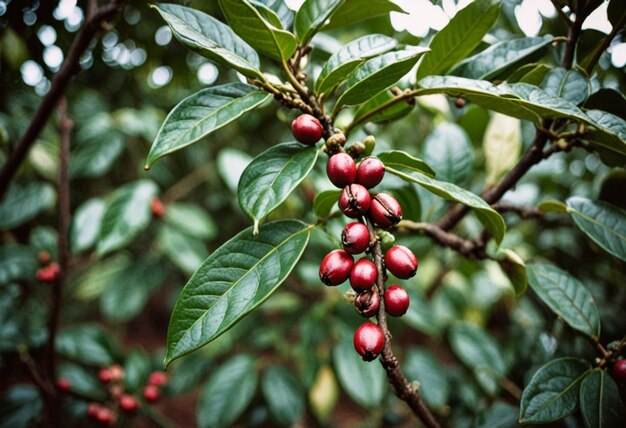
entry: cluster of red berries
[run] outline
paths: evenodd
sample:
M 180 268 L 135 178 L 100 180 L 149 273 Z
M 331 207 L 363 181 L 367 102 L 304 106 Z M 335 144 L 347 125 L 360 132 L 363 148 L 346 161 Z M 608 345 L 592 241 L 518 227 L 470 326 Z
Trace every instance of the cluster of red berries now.
M 38 254 L 39 262 L 42 267 L 36 271 L 36 279 L 41 282 L 52 283 L 57 280 L 60 273 L 60 265 L 56 262 L 51 262 L 51 257 L 49 252 L 43 250 Z
M 326 170 L 329 179 L 337 187 L 342 189 L 337 205 L 346 216 L 358 220 L 345 225 L 341 235 L 342 249 L 333 250 L 325 256 L 320 265 L 319 275 L 322 282 L 329 286 L 335 286 L 349 280 L 351 286 L 356 293 L 355 306 L 357 313 L 367 318 L 374 316 L 378 313 L 381 302 L 380 290 L 375 287 L 379 275 L 385 275 L 385 268 L 398 278 L 407 279 L 415 275 L 418 265 L 417 257 L 405 246 L 393 246 L 385 253 L 381 273 L 373 261 L 366 256 L 354 262 L 354 255 L 369 252 L 372 240 L 377 238 L 371 234 L 365 219 L 374 227 L 385 229 L 395 226 L 402 218 L 401 206 L 393 196 L 385 193 L 377 193 L 372 196 L 369 191 L 381 182 L 385 173 L 385 167 L 381 160 L 374 156 L 366 157 L 357 164 L 352 156 L 343 151 L 330 155 Z M 374 360 L 382 352 L 384 345 L 384 335 L 379 326 L 371 322 L 366 322 L 357 329 L 354 336 L 354 345 L 357 352 L 367 361 Z M 292 122 L 292 131 L 297 140 L 306 144 L 317 141 L 321 138 L 323 129 L 321 124 L 314 116 L 302 115 Z M 400 285 L 391 285 L 385 289 L 382 298 L 386 312 L 392 316 L 403 316 L 409 308 L 409 298 L 407 293 Z

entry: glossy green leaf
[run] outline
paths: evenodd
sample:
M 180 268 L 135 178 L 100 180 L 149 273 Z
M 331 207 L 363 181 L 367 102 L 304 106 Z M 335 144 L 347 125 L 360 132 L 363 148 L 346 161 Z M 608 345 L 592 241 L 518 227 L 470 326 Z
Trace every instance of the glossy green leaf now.
M 278 17 L 282 24 L 282 28 L 289 29 L 292 25 L 294 20 L 295 14 L 288 6 L 284 0 L 257 0 L 257 3 L 261 3 L 273 11 Z
M 395 102 L 390 105 L 386 104 L 396 97 L 390 90 L 385 89 L 358 107 L 354 116 L 353 121 L 362 121 L 367 115 L 367 122 L 385 122 L 395 120 L 405 116 L 412 111 L 414 104 L 407 102 Z
M 506 373 L 506 364 L 497 342 L 476 325 L 466 322 L 454 324 L 449 332 L 449 342 L 456 356 L 467 366 L 472 370 L 477 381 L 482 388 L 490 395 L 495 395 L 499 388 L 499 381 Z
M 112 346 L 109 340 L 107 333 L 98 326 L 92 325 L 76 325 L 64 329 L 59 332 L 57 336 L 55 346 L 58 353 L 70 360 L 89 365 L 104 367 L 114 363 Z
M 25 428 L 33 426 L 35 419 L 39 416 L 43 409 L 43 401 L 39 391 L 35 386 L 29 385 L 16 384 L 7 389 L 0 398 L 0 428 Z
M 603 201 L 593 201 L 580 197 L 571 197 L 566 201 L 567 205 L 567 210 L 571 215 L 575 223 L 585 234 L 606 251 L 624 261 L 626 261 L 626 211 Z
M 397 154 L 402 152 L 386 152 L 382 153 L 378 156 L 385 164 L 387 172 L 398 176 L 408 182 L 415 183 L 423 187 L 430 192 L 449 200 L 460 203 L 474 209 L 477 217 L 494 238 L 499 245 L 504 235 L 506 228 L 504 221 L 501 215 L 490 207 L 484 200 L 473 193 L 466 190 L 451 183 L 436 180 L 423 173 L 420 167 L 416 168 L 412 167 L 401 160 Z M 392 153 L 391 157 L 386 153 Z
M 620 426 L 626 418 L 626 412 L 617 386 L 615 382 L 605 370 L 595 369 L 584 378 L 580 386 L 580 408 L 586 428 L 607 428 Z
M 366 59 L 386 52 L 396 47 L 397 43 L 396 39 L 380 34 L 371 34 L 359 38 L 345 45 L 340 49 L 331 55 L 327 62 L 324 65 L 317 79 L 315 86 L 316 93 L 326 93 L 336 85 L 347 78 L 350 73 Z
M 250 4 L 256 8 L 261 14 L 264 19 L 270 24 L 280 30 L 284 29 L 282 22 L 274 10 L 273 10 L 261 2 L 253 0 L 248 0 Z
M 536 60 L 543 56 L 546 48 L 552 43 L 553 39 L 552 35 L 547 35 L 539 37 L 528 37 L 503 41 L 495 44 L 481 52 L 459 63 L 451 72 L 452 74 L 469 78 L 491 80 L 505 77 L 511 72 L 517 69 L 522 65 Z
M 310 234 L 310 227 L 300 221 L 287 220 L 274 222 L 261 226 L 258 236 L 254 236 L 252 227 L 246 229 L 231 239 L 214 252 L 193 275 L 179 296 L 171 317 L 168 332 L 168 349 L 165 364 L 167 365 L 173 360 L 195 350 L 215 339 L 252 311 L 270 296 L 289 274 L 301 256 L 308 242 Z
M 38 269 L 39 265 L 37 252 L 31 247 L 23 245 L 11 245 L 3 244 L 0 248 L 0 284 L 5 285 L 15 281 L 28 280 L 34 280 L 35 276 L 35 271 Z
M 502 249 L 502 258 L 498 258 L 498 263 L 503 271 L 509 279 L 517 297 L 519 297 L 525 293 L 528 285 L 528 276 L 526 270 L 526 265 L 523 259 L 515 252 L 509 249 Z
M 64 362 L 58 369 L 58 376 L 68 380 L 71 386 L 72 392 L 88 398 L 93 401 L 101 402 L 107 399 L 107 395 L 108 395 L 102 387 L 102 383 L 96 378 L 94 371 L 89 370 L 82 366 L 76 364 Z
M 229 26 L 206 14 L 195 9 L 173 4 L 156 4 L 152 5 L 161 15 L 171 28 L 173 33 L 179 41 L 195 51 L 208 58 L 231 67 L 248 77 L 257 78 L 263 76 L 259 70 L 260 62 L 257 52 L 237 35 Z
M 426 349 L 411 348 L 407 353 L 403 366 L 403 370 L 410 381 L 417 381 L 422 387 L 420 392 L 427 404 L 437 410 L 441 410 L 447 405 L 450 393 L 449 383 L 447 377 L 445 369 L 430 351 Z
M 187 235 L 204 240 L 212 240 L 217 234 L 217 226 L 213 218 L 209 215 L 208 211 L 197 205 L 190 203 L 177 202 L 167 206 L 166 212 L 164 217 L 164 221 Z
M 600 334 L 600 319 L 597 307 L 591 294 L 583 284 L 567 273 L 551 265 L 534 263 L 527 266 L 528 280 L 530 285 L 544 303 L 555 313 L 574 329 L 579 331 L 591 338 L 598 339 Z
M 151 165 L 158 159 L 192 144 L 239 118 L 245 113 L 255 108 L 268 99 L 271 95 L 244 83 L 229 83 L 227 84 L 204 89 L 184 99 L 169 113 L 162 125 L 153 143 L 147 159 L 147 166 Z
M 479 44 L 498 18 L 500 6 L 500 0 L 477 0 L 459 11 L 442 30 L 438 31 L 432 39 L 429 46 L 432 51 L 420 64 L 417 71 L 417 79 L 430 75 L 444 74 L 454 65 L 468 56 Z
M 393 150 L 391 151 L 382 152 L 376 155 L 385 165 L 386 167 L 408 169 L 428 176 L 434 179 L 435 175 L 435 171 L 425 162 L 421 159 L 412 156 L 406 152 L 402 151 Z
M 417 191 L 415 185 L 406 185 L 401 187 L 390 189 L 390 193 L 396 198 L 402 208 L 403 214 L 403 219 L 415 221 L 417 222 L 421 220 L 421 215 L 422 211 L 421 202 Z
M 295 21 L 295 29 L 298 41 L 302 45 L 306 45 L 310 40 L 314 36 L 337 9 L 345 0 L 306 0 L 302 5 L 296 14 Z
M 197 408 L 197 421 L 200 428 L 212 428 L 231 427 L 237 419 L 246 409 L 254 396 L 257 385 L 256 362 L 250 355 L 238 355 L 228 359 L 224 364 L 214 371 L 202 391 Z
M 473 170 L 474 159 L 473 150 L 469 138 L 463 129 L 454 123 L 442 122 L 427 137 L 422 146 L 422 156 L 425 162 L 435 170 L 438 179 L 459 184 L 465 182 L 470 176 Z
M 342 387 L 347 394 L 357 403 L 366 408 L 374 407 L 380 405 L 383 399 L 386 388 L 386 378 L 384 369 L 381 365 L 363 361 L 361 357 L 355 352 L 352 337 L 347 335 L 332 349 L 332 356 L 335 372 Z
M 241 208 L 254 220 L 254 229 L 257 233 L 260 221 L 283 202 L 308 175 L 312 169 L 319 154 L 319 150 L 314 146 L 305 146 L 296 142 L 288 142 L 273 146 L 256 157 L 245 169 L 239 181 L 238 190 L 238 198 Z
M 552 212 L 567 212 L 567 205 L 560 201 L 554 200 L 547 200 L 542 202 L 538 206 L 539 210 L 543 213 Z
M 131 258 L 129 254 L 121 252 L 106 258 L 90 266 L 85 272 L 81 272 L 81 274 L 77 280 L 76 291 L 77 298 L 83 301 L 89 301 L 100 297 L 110 285 L 118 280 L 118 276 L 122 274 L 127 267 L 132 263 Z
M 304 390 L 298 380 L 291 372 L 288 368 L 274 365 L 266 368 L 261 381 L 261 388 L 273 418 L 280 426 L 291 427 L 302 417 L 306 408 L 305 395 Z
M 591 89 L 591 85 L 588 79 L 578 70 L 570 70 L 560 67 L 552 70 L 546 74 L 541 85 L 545 92 L 556 97 L 561 97 L 577 105 L 582 104 L 588 97 Z
M 531 84 L 536 86 L 540 86 L 545 76 L 552 68 L 551 66 L 541 63 L 534 63 L 530 64 L 527 64 L 520 67 L 507 78 L 507 82 L 514 83 L 519 82 Z
M 333 208 L 337 206 L 337 203 L 341 190 L 326 190 L 328 191 L 323 191 L 317 194 L 314 200 L 313 207 L 315 215 L 319 218 L 325 218 L 329 216 Z
M 519 120 L 499 113 L 493 113 L 489 122 L 483 138 L 483 148 L 485 159 L 487 176 L 486 181 L 489 186 L 495 184 L 501 177 L 507 173 L 517 164 L 522 147 L 521 124 Z
M 348 78 L 346 88 L 337 101 L 335 109 L 343 105 L 352 105 L 361 103 L 373 97 L 379 92 L 395 83 L 410 71 L 422 54 L 428 52 L 428 48 L 418 47 L 408 47 L 403 50 L 386 53 L 371 59 L 360 65 L 352 72 Z
M 73 252 L 80 252 L 93 247 L 97 240 L 100 232 L 102 220 L 106 209 L 106 205 L 105 201 L 99 198 L 91 198 L 79 206 L 72 218 L 72 223 L 70 233 L 70 246 Z
M 573 413 L 578 406 L 580 384 L 584 377 L 589 374 L 590 366 L 586 361 L 573 358 L 561 358 L 549 362 L 540 368 L 533 376 L 523 393 L 520 405 L 520 423 L 525 424 L 546 423 L 559 420 Z
M 178 229 L 169 225 L 163 225 L 159 229 L 157 237 L 157 243 L 158 247 L 167 257 L 173 264 L 187 274 L 191 274 L 196 271 L 206 258 L 208 257 L 209 253 L 204 244 L 198 237 L 184 233 Z
M 93 136 L 94 137 L 77 145 L 73 151 L 70 158 L 69 175 L 72 179 L 84 177 L 92 178 L 102 176 L 108 172 L 123 151 L 125 144 L 123 136 L 119 133 L 108 130 L 108 132 Z
M 149 180 L 141 180 L 124 185 L 119 188 L 110 196 L 102 221 L 97 249 L 97 254 L 102 255 L 124 247 L 128 244 L 142 231 L 147 227 L 152 217 L 150 207 L 152 198 L 157 194 L 158 189 L 155 183 Z
M 620 0 L 610 0 L 607 10 L 607 16 L 610 22 L 613 27 L 623 27 L 626 23 L 626 10 L 623 4 Z
M 601 110 L 612 114 L 626 120 L 626 96 L 617 90 L 610 88 L 601 88 L 590 95 L 584 105 L 585 109 L 592 109 Z
M 496 401 L 478 415 L 471 428 L 516 428 L 520 426 L 518 423 L 519 408 L 501 401 Z
M 52 207 L 56 200 L 56 193 L 54 189 L 50 184 L 37 182 L 29 182 L 25 183 L 17 182 L 11 185 L 2 201 L 0 201 L 0 230 L 6 230 L 14 228 L 34 218 L 42 212 Z
M 587 110 L 587 115 L 593 128 L 589 129 L 587 138 L 593 143 L 603 148 L 622 155 L 626 155 L 626 120 L 610 113 L 599 110 Z
M 389 14 L 391 12 L 404 12 L 402 8 L 391 1 L 387 0 L 347 0 L 342 3 L 332 15 L 329 22 L 323 29 L 329 29 L 342 27 L 373 18 Z
M 152 370 L 152 362 L 150 358 L 146 353 L 136 347 L 127 352 L 123 366 L 124 372 L 124 385 L 127 391 L 134 392 L 139 392 L 146 383 Z
M 219 4 L 231 28 L 244 40 L 260 52 L 278 61 L 287 61 L 295 51 L 297 43 L 294 35 L 287 31 L 275 27 L 262 17 L 259 11 L 246 0 L 219 0 Z

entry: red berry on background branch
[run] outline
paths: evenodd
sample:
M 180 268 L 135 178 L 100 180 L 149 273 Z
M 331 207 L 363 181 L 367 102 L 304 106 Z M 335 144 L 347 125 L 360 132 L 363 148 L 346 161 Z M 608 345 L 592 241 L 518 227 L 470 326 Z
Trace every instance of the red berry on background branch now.
M 115 416 L 111 410 L 106 407 L 100 406 L 95 414 L 95 418 L 98 423 L 104 426 L 108 426 L 112 425 L 115 421 Z
M 354 262 L 353 256 L 343 250 L 333 250 L 325 256 L 321 263 L 319 272 L 320 280 L 325 284 L 329 286 L 333 286 L 341 284 L 349 278 Z
M 414 253 L 405 246 L 396 245 L 390 248 L 386 253 L 384 257 L 384 261 L 387 269 L 396 277 L 402 279 L 407 279 L 412 277 L 415 275 L 418 268 L 418 261 Z
M 626 383 L 626 359 L 619 359 L 614 363 L 612 368 L 611 373 L 614 379 L 619 383 Z
M 366 188 L 358 184 L 352 184 L 345 187 L 340 194 L 338 205 L 342 212 L 347 216 L 353 218 L 363 215 L 370 210 L 371 198 Z
M 396 225 L 402 218 L 402 210 L 400 205 L 394 197 L 388 194 L 382 193 L 378 193 L 371 201 L 370 215 L 375 225 L 384 229 Z
M 148 379 L 148 383 L 152 385 L 161 386 L 167 384 L 168 380 L 168 375 L 165 373 L 161 371 L 156 371 L 151 373 Z
M 293 121 L 291 125 L 293 136 L 301 143 L 309 145 L 314 144 L 322 138 L 324 129 L 319 120 L 313 116 L 308 114 L 302 114 Z
M 111 371 L 109 367 L 104 367 L 100 369 L 98 377 L 100 381 L 101 382 L 106 384 L 112 381 L 112 376 Z
M 165 206 L 161 200 L 157 198 L 153 198 L 151 201 L 151 211 L 154 218 L 162 218 L 165 214 L 165 210 L 166 212 Z
M 369 248 L 370 240 L 370 234 L 369 230 L 365 224 L 358 222 L 353 222 L 346 225 L 343 230 L 341 236 L 341 240 L 344 250 L 352 254 L 358 254 L 364 252 Z
M 89 402 L 86 409 L 86 414 L 88 418 L 95 419 L 101 406 L 97 403 L 93 402 Z
M 355 309 L 358 314 L 364 317 L 369 318 L 373 316 L 378 312 L 380 305 L 380 296 L 377 289 L 373 288 L 358 294 L 355 299 Z
M 350 274 L 349 280 L 352 287 L 356 292 L 367 290 L 373 287 L 376 281 L 377 273 L 376 265 L 369 259 L 364 258 L 355 262 Z
M 40 264 L 43 265 L 47 265 L 51 260 L 51 256 L 49 252 L 45 250 L 43 250 L 38 253 L 38 259 Z
M 377 157 L 371 156 L 373 157 L 368 157 L 362 160 L 359 165 L 357 171 L 357 183 L 362 185 L 367 188 L 372 188 L 378 185 L 382 180 L 384 176 L 385 170 L 384 164 Z
M 146 401 L 150 403 L 155 403 L 160 398 L 160 394 L 157 386 L 153 385 L 146 385 L 144 388 L 143 392 L 143 396 Z
M 398 317 L 404 315 L 408 309 L 410 304 L 409 296 L 406 291 L 401 287 L 397 285 L 392 285 L 387 288 L 384 294 L 385 309 L 390 315 Z
M 71 389 L 71 385 L 70 381 L 64 378 L 58 378 L 56 382 L 57 389 L 63 392 L 69 392 Z
M 357 170 L 356 165 L 352 157 L 346 153 L 337 153 L 330 157 L 327 164 L 327 174 L 331 182 L 337 187 L 342 188 L 355 182 L 357 175 Z
M 372 322 L 366 322 L 357 328 L 354 335 L 354 345 L 355 349 L 362 357 L 366 361 L 371 361 L 377 358 L 382 351 L 384 346 L 384 336 L 380 327 Z
M 119 403 L 120 409 L 126 412 L 134 412 L 138 407 L 138 402 L 136 398 L 132 395 L 128 394 L 123 394 L 119 399 Z

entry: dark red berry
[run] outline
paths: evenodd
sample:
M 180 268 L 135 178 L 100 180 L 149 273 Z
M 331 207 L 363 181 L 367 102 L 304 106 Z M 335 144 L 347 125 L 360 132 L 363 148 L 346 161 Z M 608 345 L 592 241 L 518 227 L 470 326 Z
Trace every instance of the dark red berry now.
M 101 407 L 98 403 L 93 402 L 89 402 L 87 406 L 86 413 L 87 417 L 93 419 L 95 419 Z
M 153 198 L 151 201 L 151 211 L 154 218 L 162 218 L 165 214 L 165 206 L 161 200 L 157 198 Z
M 357 295 L 355 299 L 355 308 L 357 313 L 364 317 L 369 318 L 375 315 L 378 311 L 380 304 L 380 296 L 377 289 L 372 288 Z
M 407 279 L 412 277 L 415 275 L 418 268 L 418 261 L 413 252 L 406 247 L 398 245 L 390 248 L 386 253 L 384 259 L 386 268 L 396 277 L 402 279 Z
M 153 385 L 147 385 L 146 387 L 145 385 L 143 392 L 143 396 L 146 401 L 150 403 L 153 403 L 157 401 L 160 397 L 159 391 L 157 386 Z
M 464 98 L 460 97 L 457 97 L 454 102 L 456 107 L 459 108 L 459 109 L 464 107 L 466 103 Z
M 366 290 L 372 288 L 376 281 L 377 275 L 376 265 L 371 260 L 363 258 L 355 262 L 349 277 L 352 288 L 358 291 Z
M 136 398 L 132 395 L 128 394 L 123 394 L 119 399 L 119 403 L 120 409 L 121 409 L 126 412 L 134 412 L 138 407 L 138 402 Z
M 333 286 L 341 284 L 349 278 L 354 262 L 352 255 L 343 250 L 333 250 L 325 256 L 321 263 L 319 273 L 321 282 L 329 286 Z
M 620 359 L 615 362 L 612 368 L 611 373 L 614 379 L 619 383 L 626 383 L 626 359 Z
M 103 425 L 104 426 L 109 426 L 113 424 L 114 422 L 114 415 L 112 411 L 108 408 L 104 407 L 100 406 L 102 407 L 99 407 L 96 414 L 95 413 L 95 418 L 99 424 Z
M 49 269 L 48 267 L 42 267 L 36 271 L 36 279 L 41 282 L 44 282 L 49 283 L 54 281 L 54 277 L 52 273 Z
M 382 352 L 384 345 L 384 336 L 382 331 L 379 326 L 371 322 L 366 322 L 357 329 L 354 335 L 354 345 L 355 349 L 362 357 L 366 361 L 371 361 L 377 358 L 378 355 Z
M 390 315 L 398 317 L 404 315 L 408 309 L 410 304 L 409 296 L 406 291 L 401 287 L 397 285 L 392 285 L 387 288 L 384 294 L 385 309 Z
M 57 389 L 63 392 L 67 392 L 71 390 L 71 384 L 68 379 L 63 378 L 59 378 L 56 382 Z
M 358 184 L 351 184 L 343 189 L 340 195 L 338 204 L 342 212 L 348 217 L 355 218 L 366 213 L 370 209 L 371 199 L 369 193 L 366 188 Z
M 388 228 L 397 224 L 402 218 L 402 213 L 401 206 L 393 196 L 383 193 L 379 193 L 371 199 L 370 215 L 374 223 L 381 228 Z
M 104 383 L 108 383 L 112 381 L 112 376 L 111 371 L 109 367 L 104 367 L 100 369 L 98 379 L 99 377 L 100 382 Z
M 331 182 L 337 187 L 342 188 L 355 182 L 357 175 L 357 170 L 356 165 L 352 157 L 346 153 L 337 153 L 330 157 L 327 164 L 327 174 Z
M 42 265 L 47 265 L 51 260 L 51 256 L 49 252 L 45 250 L 43 250 L 38 253 L 38 255 L 39 263 Z
M 346 225 L 343 230 L 341 236 L 342 245 L 344 250 L 352 254 L 358 254 L 363 252 L 368 249 L 370 242 L 370 234 L 366 225 L 359 222 L 353 222 Z
M 156 371 L 152 373 L 151 373 L 148 380 L 148 383 L 152 385 L 161 386 L 167 384 L 168 378 L 167 374 L 161 371 Z
M 371 188 L 376 186 L 382 181 L 385 171 L 384 164 L 376 157 L 367 157 L 360 162 L 357 171 L 357 182 L 367 188 Z
M 293 121 L 291 125 L 293 136 L 301 143 L 310 145 L 314 144 L 322 138 L 323 132 L 323 127 L 318 119 L 311 115 L 307 114 L 302 114 Z

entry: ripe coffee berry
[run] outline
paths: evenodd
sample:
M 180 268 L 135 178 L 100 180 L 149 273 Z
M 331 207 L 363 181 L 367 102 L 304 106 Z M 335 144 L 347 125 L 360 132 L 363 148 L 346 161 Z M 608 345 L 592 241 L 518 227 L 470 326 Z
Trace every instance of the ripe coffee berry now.
M 154 385 L 147 385 L 146 387 L 145 385 L 143 392 L 143 396 L 146 401 L 150 403 L 153 403 L 157 401 L 160 397 L 159 390 L 158 392 L 158 387 Z
M 357 329 L 354 335 L 354 345 L 355 349 L 362 357 L 366 361 L 371 361 L 377 358 L 378 355 L 382 352 L 384 345 L 384 336 L 382 331 L 379 326 L 371 322 L 366 322 Z
M 98 412 L 101 407 L 98 403 L 93 402 L 89 402 L 87 406 L 86 413 L 87 417 L 93 419 L 95 419 Z
M 366 188 L 358 184 L 352 184 L 345 187 L 340 194 L 338 205 L 342 212 L 348 217 L 355 218 L 366 213 L 370 208 L 371 198 Z
M 355 182 L 357 175 L 357 170 L 356 165 L 352 157 L 346 153 L 337 153 L 330 157 L 327 164 L 327 174 L 331 182 L 337 187 L 342 188 Z
M 128 394 L 125 394 L 120 397 L 119 402 L 120 409 L 126 412 L 134 412 L 138 407 L 138 402 L 136 398 L 132 395 Z
M 352 254 L 358 254 L 367 250 L 370 242 L 370 234 L 366 225 L 359 222 L 353 222 L 346 225 L 343 230 L 341 236 L 342 245 L 344 250 Z
M 95 418 L 98 423 L 104 426 L 109 426 L 113 424 L 114 422 L 114 415 L 112 411 L 108 408 L 104 407 L 99 407 L 96 414 L 95 413 Z
M 384 259 L 386 267 L 395 277 L 402 279 L 407 279 L 412 277 L 415 275 L 418 268 L 418 261 L 413 252 L 406 247 L 398 245 L 390 248 L 386 253 Z
M 373 316 L 377 313 L 380 306 L 380 296 L 377 290 L 372 288 L 357 295 L 355 299 L 355 309 L 358 314 L 364 317 L 369 318 Z
M 57 389 L 63 392 L 67 392 L 71 390 L 71 384 L 68 379 L 63 378 L 59 378 L 56 382 Z
M 397 224 L 402 218 L 402 213 L 401 206 L 393 196 L 383 193 L 378 193 L 371 201 L 370 215 L 374 223 L 381 228 L 388 228 Z
M 314 144 L 322 138 L 323 132 L 323 127 L 318 119 L 311 115 L 307 114 L 302 114 L 293 121 L 291 125 L 292 132 L 297 141 L 309 145 Z
M 165 207 L 163 203 L 160 199 L 154 197 L 151 201 L 151 211 L 154 218 L 162 218 L 165 214 Z
M 38 253 L 38 259 L 40 264 L 43 265 L 47 265 L 51 260 L 51 256 L 49 252 L 45 250 L 43 250 Z
M 332 286 L 338 285 L 347 280 L 350 275 L 354 262 L 352 255 L 343 250 L 333 250 L 325 256 L 321 263 L 319 273 L 320 279 L 325 285 Z
M 149 377 L 148 382 L 149 384 L 158 386 L 162 386 L 166 384 L 168 380 L 168 378 L 167 374 L 161 371 L 155 371 L 157 372 L 152 372 Z
M 371 260 L 363 258 L 355 262 L 349 277 L 352 288 L 358 292 L 372 288 L 376 281 L 377 275 L 376 265 Z
M 384 294 L 385 309 L 390 315 L 398 317 L 404 315 L 408 309 L 410 304 L 409 296 L 406 291 L 401 287 L 397 285 L 392 285 L 387 288 Z
M 112 377 L 110 368 L 108 367 L 104 367 L 100 369 L 98 377 L 100 381 L 101 382 L 106 384 L 112 381 Z
M 360 162 L 357 171 L 357 182 L 367 188 L 371 188 L 376 186 L 382 181 L 385 171 L 384 164 L 376 157 L 367 157 Z
M 611 373 L 614 379 L 619 383 L 626 383 L 626 359 L 620 359 L 615 362 L 612 368 Z

